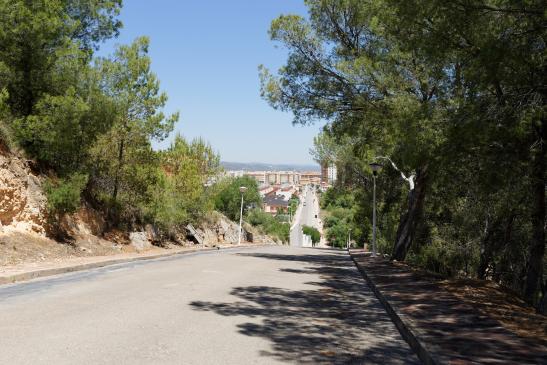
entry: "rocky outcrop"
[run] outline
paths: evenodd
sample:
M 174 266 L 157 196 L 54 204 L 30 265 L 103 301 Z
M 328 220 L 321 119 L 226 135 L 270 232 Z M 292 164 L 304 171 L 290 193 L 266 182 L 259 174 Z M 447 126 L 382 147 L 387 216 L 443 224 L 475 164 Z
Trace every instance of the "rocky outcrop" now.
M 151 248 L 152 246 L 146 232 L 142 231 L 144 232 L 131 232 L 129 236 L 131 244 L 135 249 L 137 252 L 141 252 Z
M 212 217 L 204 222 L 200 227 L 196 229 L 197 232 L 203 240 L 206 246 L 215 246 L 221 244 L 237 244 L 239 239 L 239 224 L 230 220 L 225 216 L 217 212 Z M 243 225 L 241 241 L 243 242 L 266 243 L 276 243 L 271 237 L 261 234 L 253 227 L 245 223 Z
M 35 233 L 44 236 L 46 235 L 46 198 L 41 187 L 42 183 L 42 179 L 33 173 L 27 161 L 20 157 L 6 152 L 0 152 L 0 229 L 3 231 L 9 231 L 13 230 L 18 231 Z

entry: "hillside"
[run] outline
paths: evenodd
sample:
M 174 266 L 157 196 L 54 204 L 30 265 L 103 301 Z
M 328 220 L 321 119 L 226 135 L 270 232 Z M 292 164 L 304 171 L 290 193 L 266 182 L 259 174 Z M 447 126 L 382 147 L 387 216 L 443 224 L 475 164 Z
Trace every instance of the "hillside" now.
M 320 166 L 313 164 L 308 165 L 306 164 L 272 164 L 256 162 L 244 163 L 238 162 L 234 162 L 222 161 L 221 164 L 226 170 L 233 170 L 256 171 L 298 171 L 302 172 L 307 171 L 320 171 Z
M 32 162 L 4 148 L 0 150 L 0 266 L 19 265 L 23 263 L 50 261 L 60 261 L 76 257 L 102 256 L 124 253 L 133 253 L 154 250 L 166 250 L 179 247 L 194 246 L 195 242 L 183 232 L 169 240 L 159 240 L 152 225 L 138 226 L 132 231 L 108 228 L 104 216 L 84 201 L 79 209 L 74 214 L 65 214 L 57 225 L 52 225 L 47 206 L 47 198 L 42 187 L 46 177 L 32 170 Z M 219 213 L 215 212 L 195 228 L 203 239 L 206 247 L 237 242 L 238 225 Z M 245 237 L 252 236 L 254 241 L 274 243 L 269 237 L 262 235 L 251 226 L 244 225 Z M 64 240 L 58 241 L 59 229 Z

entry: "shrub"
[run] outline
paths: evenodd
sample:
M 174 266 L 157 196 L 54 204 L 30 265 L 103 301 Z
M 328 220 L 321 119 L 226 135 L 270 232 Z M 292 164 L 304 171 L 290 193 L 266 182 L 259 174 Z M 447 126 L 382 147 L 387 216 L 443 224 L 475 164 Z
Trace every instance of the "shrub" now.
M 215 208 L 234 221 L 239 220 L 241 203 L 241 198 L 240 187 L 243 186 L 247 187 L 247 191 L 243 194 L 244 200 L 243 213 L 245 214 L 249 206 L 261 206 L 261 199 L 258 190 L 258 186 L 256 180 L 249 176 L 244 176 L 231 179 L 227 179 L 219 183 L 216 193 L 215 200 Z
M 304 225 L 303 228 L 303 233 L 311 237 L 311 239 L 314 244 L 319 242 L 321 237 L 320 233 L 316 228 L 309 226 Z
M 274 217 L 267 213 L 259 209 L 254 209 L 249 212 L 247 217 L 247 221 L 254 226 L 261 227 L 263 231 L 267 234 L 280 240 L 283 242 L 289 242 L 289 237 L 290 225 L 279 221 Z
M 6 147 L 8 151 L 10 151 L 14 150 L 15 145 L 13 135 L 9 126 L 2 121 L 0 119 L 0 145 L 2 145 Z
M 45 190 L 48 202 L 48 209 L 53 213 L 63 214 L 75 212 L 80 207 L 80 196 L 88 181 L 88 177 L 86 174 L 76 173 L 65 179 L 61 179 L 56 181 L 48 180 L 45 185 Z
M 348 226 L 344 223 L 339 223 L 328 229 L 327 234 L 327 238 L 333 247 L 338 247 L 342 248 L 346 246 L 348 235 Z
M 15 145 L 13 133 L 10 127 L 6 121 L 9 115 L 5 101 L 7 98 L 7 91 L 4 89 L 0 91 L 0 144 L 6 147 L 10 151 L 14 149 Z

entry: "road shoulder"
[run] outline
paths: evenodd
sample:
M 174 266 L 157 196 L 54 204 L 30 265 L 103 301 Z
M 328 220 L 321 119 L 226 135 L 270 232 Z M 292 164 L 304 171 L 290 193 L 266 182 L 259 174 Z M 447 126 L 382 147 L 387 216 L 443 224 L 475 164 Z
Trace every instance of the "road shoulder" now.
M 361 250 L 352 250 L 350 254 L 354 262 L 398 328 L 404 338 L 419 355 L 420 359 L 426 364 L 439 364 L 460 362 L 540 364 L 547 358 L 547 348 L 539 341 L 534 341 L 520 337 L 505 328 L 497 321 L 464 302 L 435 282 L 423 278 L 410 270 L 380 258 L 373 259 Z
M 225 245 L 213 248 L 205 247 L 184 247 L 167 250 L 152 250 L 141 253 L 125 253 L 113 255 L 101 256 L 76 257 L 58 261 L 51 261 L 26 263 L 18 265 L 0 267 L 0 285 L 19 282 L 27 281 L 38 278 L 92 269 L 119 264 L 147 260 L 151 260 L 199 252 L 216 251 L 220 249 L 247 248 L 271 246 L 271 244 L 247 244 L 245 245 Z

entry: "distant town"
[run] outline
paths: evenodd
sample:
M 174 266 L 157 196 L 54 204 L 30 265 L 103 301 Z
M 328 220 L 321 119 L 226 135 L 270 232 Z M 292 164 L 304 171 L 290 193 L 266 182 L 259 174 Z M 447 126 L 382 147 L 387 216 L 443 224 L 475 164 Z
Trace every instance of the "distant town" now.
M 242 169 L 236 170 L 228 170 L 225 172 L 226 176 L 233 177 L 249 176 L 255 179 L 259 186 L 259 192 L 263 200 L 263 210 L 268 213 L 275 215 L 281 213 L 289 214 L 290 200 L 295 197 L 299 197 L 302 187 L 309 185 L 324 191 L 336 181 L 337 170 L 335 165 L 321 164 L 320 169 L 305 171 L 280 171 L 270 170 L 266 171 L 262 170 L 254 171 L 250 171 Z

